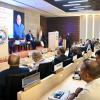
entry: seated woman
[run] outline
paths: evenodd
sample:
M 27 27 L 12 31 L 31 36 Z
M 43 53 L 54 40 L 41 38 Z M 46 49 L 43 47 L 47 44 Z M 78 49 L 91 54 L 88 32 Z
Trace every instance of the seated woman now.
M 65 54 L 65 50 L 62 46 L 61 48 L 58 48 L 57 53 L 57 55 L 54 60 L 53 63 L 55 65 L 67 59 L 68 58 Z

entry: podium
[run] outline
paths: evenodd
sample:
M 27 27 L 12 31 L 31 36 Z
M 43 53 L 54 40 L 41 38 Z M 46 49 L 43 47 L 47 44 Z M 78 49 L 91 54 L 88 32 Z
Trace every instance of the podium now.
M 48 45 L 51 50 L 56 50 L 54 49 L 58 48 L 59 44 L 59 32 L 57 31 L 53 31 L 55 32 L 49 32 L 48 35 Z

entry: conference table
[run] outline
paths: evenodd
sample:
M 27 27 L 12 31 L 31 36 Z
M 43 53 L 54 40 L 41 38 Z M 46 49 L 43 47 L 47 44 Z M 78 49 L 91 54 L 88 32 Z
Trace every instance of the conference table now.
M 48 100 L 48 97 L 52 95 L 55 91 L 59 90 L 66 91 L 70 91 L 71 93 L 75 91 L 78 87 L 84 87 L 86 83 L 84 81 L 80 80 L 74 80 L 72 79 L 73 73 L 74 72 L 76 68 L 80 67 L 81 64 L 83 60 L 83 57 L 80 58 L 76 60 L 75 61 L 75 62 L 70 64 L 63 68 L 64 69 L 59 72 L 55 74 L 51 74 L 51 75 L 41 80 L 40 83 L 35 86 L 30 87 L 32 86 L 30 86 L 28 90 L 28 87 L 27 90 L 23 91 L 19 91 L 17 95 L 18 95 L 18 100 L 29 100 L 27 99 L 32 100 Z
M 70 93 L 76 92 L 74 91 L 79 87 L 84 88 L 84 87 L 86 84 L 87 83 L 82 80 L 75 80 L 71 77 L 73 77 L 73 74 L 70 75 L 70 76 L 66 78 L 63 82 L 48 92 L 42 97 L 40 97 L 42 98 L 38 100 L 48 100 L 48 97 L 52 96 L 56 91 L 62 91 L 66 92 L 70 91 Z
M 76 68 L 80 67 L 80 66 L 82 62 L 84 57 L 82 57 L 80 58 L 75 60 L 75 62 L 70 64 L 64 68 L 63 69 L 63 70 L 56 74 L 53 74 L 47 77 L 42 80 L 41 81 L 40 83 L 35 86 L 33 86 L 27 90 L 23 91 L 19 91 L 17 95 L 18 95 L 18 100 L 44 100 L 48 100 L 48 97 L 52 95 L 55 91 L 59 90 L 66 91 L 70 91 L 70 93 L 74 92 L 78 87 L 84 87 L 86 83 L 84 81 L 80 80 L 74 80 L 72 79 L 73 73 L 74 72 Z M 46 53 L 42 56 L 44 56 L 44 58 L 48 58 L 47 62 L 48 61 L 49 61 L 53 60 L 55 56 L 55 52 L 48 52 L 50 53 Z M 23 58 L 23 60 L 21 59 L 22 60 L 21 63 L 21 64 L 23 63 L 24 65 L 25 61 L 27 63 L 31 63 L 33 62 L 31 57 L 29 58 Z M 86 56 L 87 58 L 90 57 L 90 53 L 92 52 L 89 52 L 89 57 L 87 52 Z M 35 99 L 34 98 L 35 96 Z

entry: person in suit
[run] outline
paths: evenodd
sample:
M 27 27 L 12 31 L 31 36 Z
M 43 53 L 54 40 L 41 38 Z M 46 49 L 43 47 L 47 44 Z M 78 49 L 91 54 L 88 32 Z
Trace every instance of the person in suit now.
M 26 36 L 26 41 L 31 43 L 32 47 L 32 49 L 35 49 L 36 45 L 35 44 L 35 37 L 34 39 L 32 32 L 31 34 L 31 30 L 29 30 L 28 34 Z
M 95 52 L 96 60 L 100 65 L 100 49 Z
M 5 80 L 6 76 L 15 74 L 28 73 L 29 71 L 29 69 L 27 68 L 21 68 L 19 67 L 20 61 L 20 57 L 17 55 L 11 54 L 8 59 L 8 63 L 10 67 L 10 68 L 5 70 L 1 72 L 0 73 L 0 79 L 3 79 L 3 81 L 0 80 L 0 84 L 4 83 L 2 84 L 4 85 L 5 84 Z
M 72 44 L 72 40 L 69 32 L 66 37 L 66 48 L 70 49 L 69 50 L 68 58 L 69 57 L 70 57 L 71 48 Z
M 67 59 L 68 58 L 65 54 L 65 50 L 62 46 L 61 48 L 58 48 L 57 53 L 57 55 L 54 60 L 53 63 L 55 65 Z
M 8 63 L 10 67 L 10 68 L 5 70 L 1 72 L 0 73 L 0 95 L 1 99 L 3 96 L 2 92 L 3 93 L 2 91 L 4 91 L 4 87 L 6 86 L 6 77 L 8 77 L 10 75 L 22 74 L 26 73 L 25 74 L 29 72 L 29 69 L 27 68 L 19 68 L 20 58 L 18 55 L 11 54 L 8 59 Z
M 42 35 L 41 40 L 43 43 L 45 48 L 48 47 L 48 40 L 46 36 L 44 35 Z
M 62 47 L 63 43 L 63 40 L 61 36 L 59 38 L 59 47 Z

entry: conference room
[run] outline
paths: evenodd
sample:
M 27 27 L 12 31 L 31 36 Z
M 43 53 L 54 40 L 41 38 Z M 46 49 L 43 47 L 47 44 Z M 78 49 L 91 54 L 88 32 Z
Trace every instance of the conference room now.
M 99 66 L 100 62 L 100 20 L 100 0 L 0 0 L 0 100 L 90 100 L 100 100 L 100 94 L 99 96 L 100 88 L 100 70 Z

